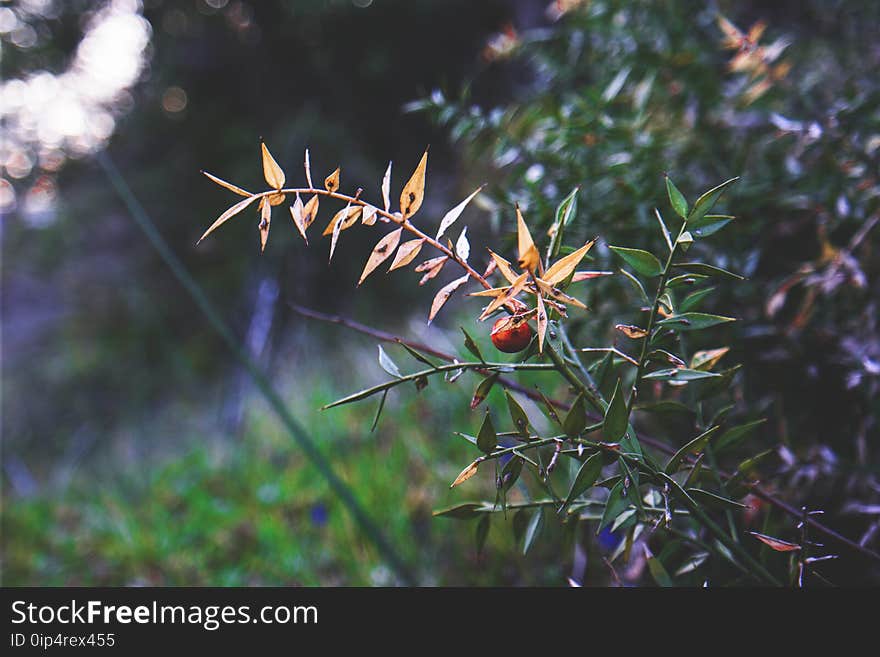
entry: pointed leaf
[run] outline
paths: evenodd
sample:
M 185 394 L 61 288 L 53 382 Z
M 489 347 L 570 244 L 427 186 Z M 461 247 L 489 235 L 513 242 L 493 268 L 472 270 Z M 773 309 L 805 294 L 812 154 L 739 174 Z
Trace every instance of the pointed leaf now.
M 259 226 L 261 245 L 261 252 L 264 252 L 268 237 L 271 220 L 271 205 L 265 196 L 261 202 L 261 218 Z
M 603 435 L 605 440 L 611 442 L 618 441 L 626 433 L 628 421 L 627 409 L 627 405 L 620 387 L 620 380 L 618 379 L 616 386 L 605 412 L 603 423 Z
M 402 227 L 384 236 L 376 245 L 370 255 L 358 282 L 358 287 L 364 280 L 371 273 L 394 252 L 400 240 L 403 231 Z
M 670 202 L 674 210 L 682 219 L 686 219 L 688 214 L 688 204 L 683 194 L 678 189 L 669 177 L 667 175 L 666 182 L 667 190 Z
M 512 268 L 509 262 L 505 259 L 489 249 L 488 250 L 502 276 L 511 284 L 515 284 L 520 277 Z
M 673 266 L 680 269 L 684 269 L 692 273 L 707 276 L 714 276 L 723 278 L 727 278 L 735 280 L 745 280 L 743 276 L 708 264 L 696 262 L 683 262 L 681 263 L 675 263 Z
M 717 373 L 695 370 L 684 368 L 673 368 L 669 369 L 658 370 L 642 376 L 644 380 L 667 381 L 680 381 L 685 382 L 703 379 L 720 377 L 721 375 Z
M 477 448 L 488 454 L 495 450 L 497 443 L 497 435 L 491 419 L 491 415 L 487 410 L 477 436 Z
M 551 285 L 559 285 L 571 275 L 589 251 L 595 242 L 595 240 L 591 240 L 577 250 L 554 263 L 545 273 L 541 278 Z
M 384 350 L 381 345 L 377 345 L 379 354 L 379 364 L 386 372 L 397 378 L 403 378 L 397 366 Z
M 467 519 L 475 517 L 478 515 L 485 515 L 480 510 L 484 508 L 484 504 L 471 502 L 461 504 L 451 507 L 433 512 L 433 517 L 447 517 L 457 519 Z
M 205 171 L 201 173 L 217 184 L 239 195 L 246 197 L 252 196 L 251 193 L 233 184 L 219 178 Z
M 419 286 L 422 286 L 430 280 L 437 276 L 442 270 L 448 260 L 446 255 L 426 261 L 417 267 L 416 268 L 416 272 L 420 271 L 419 267 L 421 267 L 427 263 L 432 263 L 433 267 L 423 270 L 425 273 L 419 282 Z
M 538 507 L 535 511 L 530 521 L 525 533 L 523 548 L 523 555 L 527 554 L 536 539 L 540 533 L 543 523 L 543 507 Z
M 580 393 L 577 397 L 565 417 L 562 423 L 563 430 L 569 437 L 573 438 L 577 437 L 586 426 L 587 422 L 586 403 L 583 393 Z
M 456 206 L 447 212 L 442 219 L 435 239 L 439 241 L 449 227 L 459 218 L 463 211 L 473 198 L 483 189 L 485 185 L 482 185 L 473 192 Z
M 385 213 L 390 210 L 390 190 L 392 166 L 392 162 L 390 161 L 383 177 L 381 189 Z
M 620 324 L 615 325 L 615 329 L 621 332 L 629 338 L 632 339 L 640 339 L 645 337 L 649 334 L 646 330 L 636 326 Z
M 303 214 L 304 208 L 298 192 L 296 195 L 294 204 L 289 208 L 293 221 L 297 229 L 306 243 L 308 245 L 308 239 L 306 233 L 306 228 Z
M 802 548 L 797 544 L 786 541 L 763 534 L 753 531 L 748 532 L 759 540 L 767 545 L 773 550 L 781 552 L 787 552 L 798 551 Z
M 476 526 L 475 535 L 476 551 L 478 556 L 482 554 L 488 535 L 490 527 L 491 515 L 487 513 L 482 515 Z
M 538 349 L 539 353 L 543 353 L 543 346 L 547 330 L 548 321 L 548 317 L 543 298 L 541 294 L 538 294 L 536 298 L 537 300 L 537 309 L 536 320 L 538 339 Z
M 468 282 L 470 274 L 466 274 L 461 277 L 452 281 L 440 289 L 433 300 L 428 320 L 429 325 L 436 315 L 452 294 L 461 286 Z
M 264 143 L 261 142 L 262 162 L 264 177 L 268 185 L 275 189 L 279 189 L 283 188 L 285 181 L 285 176 L 283 171 L 272 156 Z
M 739 178 L 735 177 L 724 182 L 700 196 L 695 203 L 687 219 L 688 223 L 699 221 L 710 211 L 727 187 L 739 180 Z
M 410 179 L 403 188 L 400 198 L 400 210 L 404 219 L 407 219 L 415 214 L 421 206 L 424 198 L 425 178 L 428 151 L 426 150 Z
M 511 394 L 508 390 L 504 390 L 507 401 L 509 412 L 514 425 L 521 436 L 527 438 L 529 434 L 528 430 L 529 424 L 529 419 L 523 408 Z
M 197 242 L 197 244 L 206 238 L 209 234 L 215 230 L 229 219 L 239 213 L 259 197 L 255 195 L 240 201 L 225 211 L 204 233 Z
M 719 349 L 705 350 L 696 352 L 693 356 L 690 363 L 690 368 L 697 370 L 710 371 L 719 360 L 729 351 L 729 347 L 724 347 Z
M 363 208 L 361 220 L 364 225 L 373 226 L 376 222 L 378 209 L 375 207 L 367 204 L 363 206 Z
M 670 475 L 677 471 L 684 458 L 689 454 L 694 454 L 702 451 L 708 443 L 709 439 L 718 431 L 719 426 L 714 426 L 690 441 L 680 448 L 669 460 L 664 469 L 665 472 Z
M 335 171 L 325 178 L 324 185 L 326 190 L 332 193 L 338 191 L 340 183 L 340 169 L 338 166 Z
M 319 207 L 319 197 L 316 193 L 305 205 L 303 209 L 303 224 L 305 229 L 307 230 L 311 224 L 316 220 Z
M 306 147 L 304 155 L 304 168 L 306 180 L 309 189 L 314 189 L 311 174 L 311 170 L 309 149 Z
M 467 230 L 466 226 L 462 231 L 455 245 L 455 253 L 458 258 L 466 263 L 470 254 L 470 244 L 466 236 Z
M 749 508 L 749 506 L 736 501 L 699 488 L 686 489 L 693 499 L 704 505 L 722 509 L 729 509 L 736 510 Z
M 622 247 L 612 246 L 608 247 L 616 253 L 638 272 L 643 275 L 652 277 L 660 275 L 663 271 L 663 267 L 657 258 L 647 251 Z
M 452 488 L 466 481 L 475 475 L 478 470 L 479 461 L 475 460 L 462 471 L 456 478 L 450 486 Z
M 563 504 L 559 510 L 560 514 L 564 512 L 570 504 L 587 490 L 594 485 L 601 473 L 603 466 L 602 452 L 597 452 L 585 460 L 579 469 L 572 484 L 568 494 Z
M 713 287 L 709 287 L 701 290 L 696 291 L 686 296 L 679 305 L 679 309 L 683 312 L 691 311 L 699 305 L 701 301 L 713 292 L 717 288 Z
M 728 429 L 719 438 L 716 447 L 717 452 L 736 446 L 739 443 L 758 426 L 766 422 L 766 418 L 762 418 L 751 422 Z
M 670 251 L 673 251 L 673 246 L 668 228 L 665 224 L 659 211 L 655 208 L 654 212 L 660 226 L 662 234 L 667 245 Z
M 657 325 L 684 331 L 698 330 L 724 323 L 736 321 L 735 318 L 710 314 L 693 312 L 688 312 L 675 315 L 659 321 Z
M 399 246 L 393 262 L 389 270 L 389 272 L 407 265 L 417 257 L 424 243 L 424 238 L 417 238 L 403 243 Z
M 335 251 L 338 239 L 345 222 L 344 219 L 348 214 L 350 208 L 350 204 L 345 207 L 341 215 L 339 215 L 331 222 L 333 226 L 332 233 L 330 250 L 328 262 L 331 261 Z
M 467 332 L 463 327 L 459 327 L 464 335 L 464 345 L 476 358 L 482 362 L 485 362 L 480 350 L 476 343 Z
M 518 233 L 518 264 L 520 268 L 533 272 L 540 265 L 540 257 L 531 235 L 522 215 L 518 205 L 516 209 Z
M 488 395 L 501 373 L 496 371 L 484 378 L 477 387 L 472 398 L 470 405 L 471 410 L 474 410 Z
M 482 321 L 489 317 L 493 312 L 507 303 L 518 295 L 524 287 L 527 281 L 528 273 L 524 272 L 516 280 L 508 289 L 506 293 L 495 298 L 486 308 L 481 314 L 478 319 Z M 545 314 L 545 324 L 546 322 L 546 311 Z

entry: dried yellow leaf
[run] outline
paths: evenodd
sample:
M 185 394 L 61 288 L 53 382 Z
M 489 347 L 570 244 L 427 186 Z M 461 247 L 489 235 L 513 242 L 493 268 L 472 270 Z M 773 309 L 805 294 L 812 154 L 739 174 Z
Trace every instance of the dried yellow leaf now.
M 398 245 L 404 228 L 399 228 L 381 238 L 374 248 L 370 255 L 358 282 L 358 287 L 364 280 L 371 273 L 394 252 Z
M 540 256 L 518 206 L 516 208 L 518 235 L 518 264 L 520 268 L 533 272 L 540 266 Z
M 389 272 L 407 265 L 415 259 L 423 246 L 424 241 L 423 237 L 405 242 L 399 246 L 394 260 L 389 270 Z
M 338 220 L 334 219 L 333 224 L 330 251 L 328 262 L 331 261 L 344 223 L 343 218 L 347 215 L 350 208 L 350 203 L 341 212 L 336 214 L 340 217 Z
M 461 277 L 452 281 L 438 291 L 432 303 L 428 320 L 429 325 L 436 315 L 449 298 L 458 288 L 467 283 L 470 275 L 466 274 Z
M 255 195 L 247 198 L 237 203 L 226 210 L 205 232 L 198 240 L 197 244 L 206 238 L 213 231 L 229 219 L 242 211 L 255 200 L 260 197 Z
M 600 277 L 613 275 L 615 273 L 611 271 L 580 271 L 575 273 L 572 279 L 572 283 Z
M 319 206 L 319 197 L 316 193 L 305 205 L 303 209 L 303 224 L 305 229 L 308 229 L 312 223 L 316 220 Z
M 273 206 L 277 206 L 284 203 L 286 199 L 286 194 L 278 193 L 276 194 L 272 194 L 267 197 L 270 205 Z
M 621 324 L 615 325 L 615 329 L 621 332 L 629 338 L 632 339 L 640 339 L 646 337 L 648 334 L 646 330 L 637 326 Z
M 391 179 L 392 163 L 390 160 L 383 178 L 381 189 L 385 212 L 390 211 L 390 189 Z
M 729 351 L 729 347 L 718 348 L 718 349 L 699 351 L 694 354 L 691 360 L 690 367 L 692 369 L 706 371 L 710 371 L 719 360 Z
M 271 204 L 265 196 L 261 201 L 260 207 L 261 211 L 261 220 L 259 226 L 261 245 L 261 253 L 265 250 L 269 232 L 271 220 Z
M 268 185 L 275 189 L 280 189 L 284 186 L 285 180 L 285 174 L 270 153 L 265 143 L 261 143 L 262 162 L 264 177 Z
M 361 222 L 365 225 L 371 226 L 376 223 L 378 210 L 375 206 L 368 205 L 363 206 Z
M 474 476 L 478 470 L 479 461 L 474 461 L 469 465 L 459 474 L 449 488 L 452 488 L 460 484 Z
M 520 293 L 525 286 L 529 275 L 525 272 L 514 281 L 505 294 L 497 297 L 491 302 L 481 314 L 478 319 L 483 321 L 496 310 L 507 303 Z
M 551 285 L 558 285 L 564 281 L 567 277 L 573 273 L 577 266 L 586 255 L 596 241 L 592 239 L 579 249 L 559 260 L 549 267 L 542 278 Z
M 400 208 L 403 218 L 407 219 L 415 214 L 421 206 L 424 198 L 425 178 L 428 151 L 426 150 L 410 179 L 403 188 L 400 198 Z
M 502 274 L 502 275 L 508 282 L 512 284 L 520 277 L 515 273 L 510 264 L 507 260 L 495 253 L 491 249 L 487 249 L 489 252 L 498 269 Z
M 539 294 L 537 297 L 537 311 L 536 318 L 539 353 L 543 353 L 543 345 L 547 329 L 548 319 L 546 310 L 542 296 Z
M 217 184 L 241 196 L 248 197 L 252 195 L 251 193 L 233 184 L 219 178 L 205 171 L 201 171 L 204 175 Z
M 489 296 L 490 297 L 497 297 L 504 294 L 509 290 L 509 285 L 504 287 L 486 289 L 471 293 L 468 294 L 468 296 L 479 297 Z
M 535 278 L 538 287 L 544 295 L 563 303 L 573 305 L 580 308 L 587 309 L 586 305 L 577 299 L 548 284 L 545 280 L 539 278 Z
M 339 189 L 340 181 L 340 168 L 337 167 L 337 169 L 325 179 L 324 184 L 327 191 L 331 192 L 335 192 Z
M 306 233 L 306 227 L 304 219 L 304 208 L 299 194 L 297 192 L 294 203 L 289 209 L 294 223 L 305 242 L 308 244 L 308 239 Z
M 422 286 L 430 280 L 437 276 L 442 270 L 448 260 L 448 256 L 441 256 L 424 262 L 414 270 L 418 272 L 425 272 L 419 282 L 419 286 Z M 424 266 L 430 264 L 430 266 Z
M 332 235 L 336 228 L 337 224 L 341 223 L 340 230 L 346 230 L 356 224 L 362 210 L 362 206 L 351 206 L 349 203 L 346 207 L 336 213 L 330 221 L 321 236 Z
M 482 190 L 485 185 L 482 185 L 473 192 L 456 206 L 447 212 L 442 219 L 435 239 L 439 241 L 447 229 L 456 221 L 473 198 Z
M 307 184 L 309 189 L 313 189 L 313 185 L 311 175 L 311 171 L 309 150 L 305 148 L 304 161 L 304 167 Z

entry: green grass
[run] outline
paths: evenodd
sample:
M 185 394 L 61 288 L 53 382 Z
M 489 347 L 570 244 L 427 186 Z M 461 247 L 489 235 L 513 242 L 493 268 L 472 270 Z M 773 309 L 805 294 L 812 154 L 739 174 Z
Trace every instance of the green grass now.
M 77 476 L 64 489 L 6 503 L 2 511 L 3 544 L 2 567 L 4 585 L 392 585 L 396 577 L 260 399 L 249 400 L 243 434 L 238 438 L 193 435 L 176 439 L 180 447 L 151 464 L 120 462 Z M 468 374 L 451 386 L 437 378 L 420 394 L 411 385 L 390 394 L 377 431 L 369 433 L 378 399 L 324 412 L 315 409 L 336 397 L 353 391 L 358 382 L 330 385 L 330 374 L 304 366 L 298 379 L 279 383 L 291 405 L 337 470 L 424 585 L 563 584 L 571 550 L 560 545 L 561 533 L 554 522 L 527 558 L 512 537 L 511 519 L 496 513 L 484 554 L 478 558 L 474 540 L 475 522 L 432 517 L 432 510 L 465 501 L 495 497 L 489 471 L 450 491 L 449 483 L 475 455 L 474 448 L 451 431 L 475 429 L 483 413 L 467 409 L 477 378 Z M 362 368 L 365 378 L 384 377 L 375 362 Z

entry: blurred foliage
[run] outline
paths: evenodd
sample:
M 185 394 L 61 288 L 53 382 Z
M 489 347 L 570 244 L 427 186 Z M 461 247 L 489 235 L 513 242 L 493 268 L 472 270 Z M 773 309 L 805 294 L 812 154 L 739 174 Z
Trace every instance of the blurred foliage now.
M 699 241 L 688 256 L 746 274 L 746 282 L 719 287 L 704 302 L 705 310 L 742 318 L 730 332 L 731 361 L 745 364 L 737 380 L 739 402 L 729 418 L 746 421 L 764 414 L 770 418 L 747 443 L 748 450 L 775 448 L 778 455 L 762 465 L 762 480 L 795 503 L 825 509 L 828 522 L 875 542 L 879 454 L 873 440 L 880 427 L 880 337 L 876 318 L 880 287 L 877 220 L 880 215 L 880 81 L 876 76 L 880 55 L 875 38 L 880 9 L 875 2 L 737 3 L 720 2 L 640 3 L 596 1 L 550 3 L 549 10 L 569 9 L 553 24 L 521 30 L 511 27 L 490 40 L 484 53 L 485 67 L 460 94 L 437 90 L 408 108 L 429 113 L 451 136 L 474 171 L 491 172 L 492 211 L 509 222 L 510 207 L 517 201 L 531 221 L 549 227 L 559 202 L 578 186 L 579 214 L 570 231 L 584 240 L 598 234 L 610 244 L 634 244 L 660 252 L 663 248 L 653 209 L 665 195 L 663 174 L 668 171 L 689 198 L 727 177 L 743 177 L 722 202 L 737 215 L 721 239 Z M 608 286 L 587 301 L 594 312 L 572 339 L 596 341 L 597 332 L 614 342 L 610 320 L 629 321 L 621 313 L 631 288 L 625 277 L 616 277 L 618 290 Z M 520 82 L 504 103 L 481 102 L 478 89 L 504 73 Z M 724 15 L 747 37 L 736 44 L 717 18 Z M 615 266 L 610 251 L 596 248 L 596 268 Z

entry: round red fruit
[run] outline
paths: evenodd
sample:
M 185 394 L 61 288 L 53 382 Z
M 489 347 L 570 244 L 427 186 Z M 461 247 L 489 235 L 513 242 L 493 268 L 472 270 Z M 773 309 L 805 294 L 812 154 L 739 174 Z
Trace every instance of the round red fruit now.
M 532 332 L 531 328 L 525 319 L 514 317 L 501 317 L 494 323 L 490 337 L 495 347 L 499 350 L 506 353 L 514 353 L 524 350 L 528 345 L 532 336 Z

